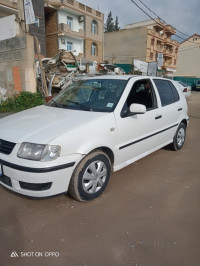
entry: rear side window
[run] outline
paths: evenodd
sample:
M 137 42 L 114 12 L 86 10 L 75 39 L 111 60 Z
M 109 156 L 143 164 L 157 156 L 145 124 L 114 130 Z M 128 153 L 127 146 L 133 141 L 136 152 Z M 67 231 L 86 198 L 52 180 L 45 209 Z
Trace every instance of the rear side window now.
M 154 79 L 154 82 L 158 90 L 160 97 L 162 105 L 163 106 L 165 106 L 173 103 L 178 101 L 179 99 L 179 95 L 175 87 L 170 81 L 164 80 Z

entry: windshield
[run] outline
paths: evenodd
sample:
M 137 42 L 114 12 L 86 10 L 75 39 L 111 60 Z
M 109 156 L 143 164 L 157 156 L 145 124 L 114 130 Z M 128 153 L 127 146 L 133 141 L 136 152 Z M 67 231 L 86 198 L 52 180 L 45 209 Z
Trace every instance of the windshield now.
M 115 108 L 122 94 L 127 83 L 127 80 L 105 79 L 91 79 L 89 80 L 82 80 L 74 83 L 62 91 L 49 102 L 47 106 L 70 109 L 90 111 L 103 112 L 112 112 Z

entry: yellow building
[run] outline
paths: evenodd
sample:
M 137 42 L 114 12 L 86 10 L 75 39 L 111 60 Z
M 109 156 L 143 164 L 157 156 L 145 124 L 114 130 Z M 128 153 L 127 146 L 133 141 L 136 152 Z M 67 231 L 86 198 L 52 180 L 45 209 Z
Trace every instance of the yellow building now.
M 124 29 L 120 31 L 105 33 L 105 43 L 104 50 L 105 54 L 104 59 L 110 62 L 115 63 L 121 63 L 132 64 L 133 59 L 137 59 L 143 61 L 149 62 L 153 62 L 157 61 L 158 52 L 159 53 L 163 54 L 163 64 L 162 69 L 166 71 L 166 74 L 170 76 L 176 71 L 177 57 L 179 43 L 171 38 L 176 32 L 174 28 L 169 25 L 165 24 L 158 19 L 156 21 L 150 20 L 132 24 L 126 25 Z

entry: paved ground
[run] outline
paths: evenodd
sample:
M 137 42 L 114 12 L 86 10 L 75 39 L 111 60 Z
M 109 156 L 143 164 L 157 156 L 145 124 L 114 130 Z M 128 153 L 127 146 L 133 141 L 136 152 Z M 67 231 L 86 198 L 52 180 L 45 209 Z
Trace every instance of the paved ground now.
M 108 187 L 103 196 L 91 203 L 79 203 L 64 195 L 49 199 L 41 200 L 28 199 L 12 193 L 0 187 L 0 265 L 6 266 L 15 265 L 49 265 L 62 266 L 66 265 L 91 266 L 133 265 L 162 266 L 195 266 L 200 265 L 200 163 L 200 93 L 193 92 L 189 102 L 190 125 L 188 131 L 187 140 L 183 149 L 177 153 L 166 149 L 162 149 L 130 166 L 113 174 Z M 19 257 L 9 258 L 13 251 L 17 252 Z M 46 252 L 60 252 L 54 254 Z

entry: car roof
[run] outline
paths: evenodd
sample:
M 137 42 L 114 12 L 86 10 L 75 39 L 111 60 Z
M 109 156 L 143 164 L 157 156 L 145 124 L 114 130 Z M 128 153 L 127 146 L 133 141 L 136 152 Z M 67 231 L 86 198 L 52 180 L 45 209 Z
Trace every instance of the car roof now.
M 152 78 L 156 79 L 172 81 L 169 79 L 156 76 L 149 76 L 133 75 L 95 75 L 93 76 L 85 76 L 85 79 L 109 79 L 124 80 L 128 80 L 133 78 L 135 79 L 139 78 L 140 79 L 147 79 Z

